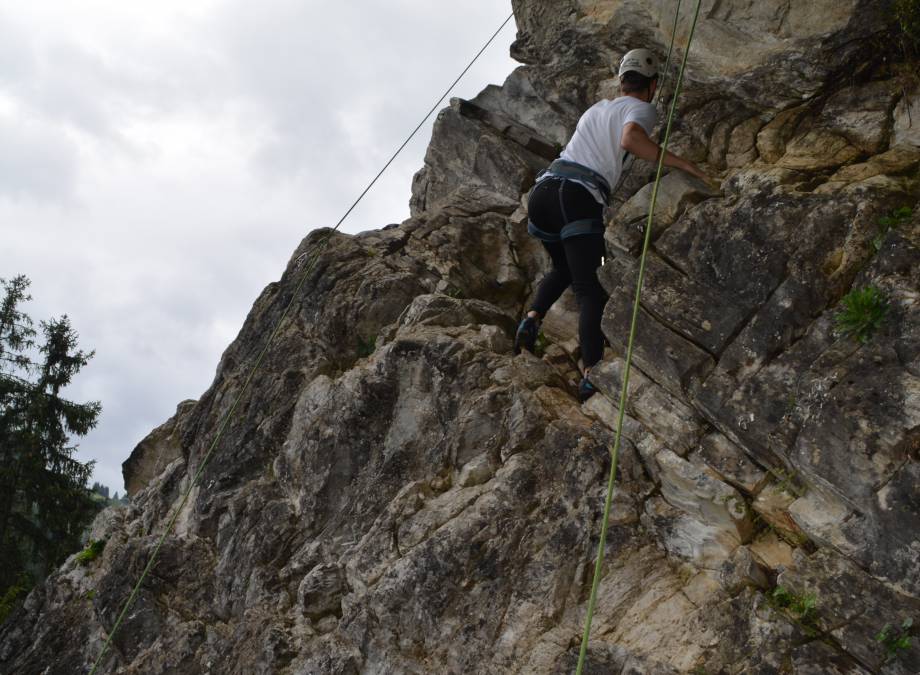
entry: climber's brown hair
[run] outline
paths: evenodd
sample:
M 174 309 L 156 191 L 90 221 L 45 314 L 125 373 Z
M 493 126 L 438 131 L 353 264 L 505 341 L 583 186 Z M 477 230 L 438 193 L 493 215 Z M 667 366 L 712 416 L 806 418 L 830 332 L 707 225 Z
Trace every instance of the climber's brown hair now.
M 652 82 L 657 80 L 657 76 L 653 77 L 647 77 L 635 71 L 629 71 L 624 73 L 620 78 L 620 86 L 622 93 L 627 94 L 636 93 L 645 91 L 651 86 Z

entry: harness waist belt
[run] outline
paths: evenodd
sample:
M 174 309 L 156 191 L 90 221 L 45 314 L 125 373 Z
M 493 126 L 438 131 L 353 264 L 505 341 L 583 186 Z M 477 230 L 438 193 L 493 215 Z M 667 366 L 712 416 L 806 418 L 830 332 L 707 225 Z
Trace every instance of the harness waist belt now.
M 537 227 L 532 221 L 528 220 L 528 233 L 532 236 L 546 242 L 559 242 L 577 236 L 593 234 L 604 234 L 605 228 L 603 221 L 600 219 L 583 219 L 568 223 L 557 233 L 548 232 Z
M 540 174 L 538 180 L 543 178 L 554 177 L 579 181 L 599 191 L 603 197 L 605 202 L 609 202 L 611 190 L 609 183 L 601 174 L 586 166 L 563 159 L 555 159 L 544 173 Z

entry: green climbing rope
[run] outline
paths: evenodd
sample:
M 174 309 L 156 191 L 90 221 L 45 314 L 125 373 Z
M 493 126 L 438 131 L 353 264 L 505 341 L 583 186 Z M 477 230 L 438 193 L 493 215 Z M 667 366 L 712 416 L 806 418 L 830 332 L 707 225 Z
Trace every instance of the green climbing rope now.
M 232 404 L 221 420 L 217 432 L 187 488 L 179 504 L 174 510 L 147 563 L 120 612 L 89 674 L 94 675 L 111 645 L 113 638 L 137 596 L 143 582 L 154 565 L 164 541 L 172 530 L 179 515 L 185 506 L 236 410 L 237 406 L 248 389 L 265 356 L 299 295 L 309 275 L 332 236 L 339 228 L 348 216 L 453 89 L 513 17 L 513 12 L 502 23 L 427 113 L 348 209 L 333 228 L 327 232 L 325 237 L 314 245 L 312 259 L 305 265 L 290 300 L 258 355 Z
M 664 69 L 662 71 L 663 75 L 662 79 L 658 84 L 656 95 L 656 99 L 660 98 L 670 75 L 670 65 L 679 19 L 681 3 L 682 0 L 678 0 L 675 11 L 674 22 L 672 28 L 672 33 L 666 58 Z
M 701 0 L 697 0 L 686 48 L 678 75 L 674 93 L 670 108 L 653 188 L 640 259 L 636 290 L 628 341 L 614 443 L 611 453 L 611 465 L 594 573 L 576 672 L 576 675 L 582 674 L 586 656 L 590 632 L 604 557 L 608 523 L 614 489 L 627 395 L 633 350 L 640 304 L 647 252 L 650 244 L 653 217 L 673 120 L 689 53 L 700 9 Z

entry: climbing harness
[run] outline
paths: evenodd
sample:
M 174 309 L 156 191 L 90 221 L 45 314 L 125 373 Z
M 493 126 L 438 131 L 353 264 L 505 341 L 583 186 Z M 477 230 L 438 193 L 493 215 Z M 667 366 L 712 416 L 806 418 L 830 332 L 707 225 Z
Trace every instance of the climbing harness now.
M 555 159 L 549 167 L 538 175 L 537 182 L 544 177 L 556 177 L 581 183 L 601 193 L 605 201 L 609 201 L 610 193 L 610 185 L 603 175 L 588 167 L 572 161 L 561 159 Z
M 127 600 L 124 604 L 89 674 L 95 674 L 112 643 L 113 638 L 136 598 L 143 582 L 152 568 L 164 542 L 189 499 L 218 443 L 221 439 L 243 396 L 247 391 L 267 352 L 283 324 L 326 245 L 348 216 L 453 89 L 513 17 L 513 11 L 503 22 L 441 96 L 338 221 L 336 225 L 325 233 L 325 237 L 315 244 L 309 264 L 305 265 L 290 300 L 281 315 L 268 339 L 264 344 L 233 402 L 219 424 L 217 433 L 207 450 L 193 478 L 190 482 L 179 504 L 174 510 L 147 563 Z M 305 257 L 306 253 L 298 258 L 298 263 Z
M 627 347 L 615 435 L 614 445 L 611 451 L 611 464 L 594 573 L 576 671 L 576 675 L 582 675 L 586 656 L 590 632 L 604 557 L 607 531 L 614 487 L 626 405 L 631 364 L 645 270 L 646 258 L 650 243 L 653 218 L 668 142 L 685 69 L 696 26 L 702 0 L 698 0 L 691 25 L 686 47 L 678 75 L 667 121 L 655 178 L 640 258 L 637 282 Z M 675 30 L 678 21 L 675 17 Z
M 549 167 L 536 176 L 538 184 L 542 179 L 555 178 L 560 179 L 559 192 L 559 203 L 565 224 L 558 233 L 545 231 L 536 226 L 532 221 L 528 218 L 528 233 L 536 238 L 548 243 L 559 242 L 577 236 L 592 234 L 603 234 L 605 229 L 603 218 L 590 218 L 573 221 L 568 221 L 562 193 L 563 187 L 568 180 L 597 191 L 603 197 L 605 204 L 609 202 L 610 188 L 608 181 L 599 173 L 590 168 L 575 162 L 556 158 Z

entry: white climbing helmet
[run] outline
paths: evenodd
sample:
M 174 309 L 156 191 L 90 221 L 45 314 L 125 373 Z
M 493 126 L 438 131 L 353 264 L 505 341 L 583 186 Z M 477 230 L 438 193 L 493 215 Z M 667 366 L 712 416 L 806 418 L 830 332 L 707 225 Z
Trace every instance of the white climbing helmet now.
M 621 78 L 627 71 L 634 71 L 646 77 L 655 77 L 658 73 L 657 60 L 654 54 L 648 49 L 635 49 L 626 53 L 621 62 L 618 74 Z

